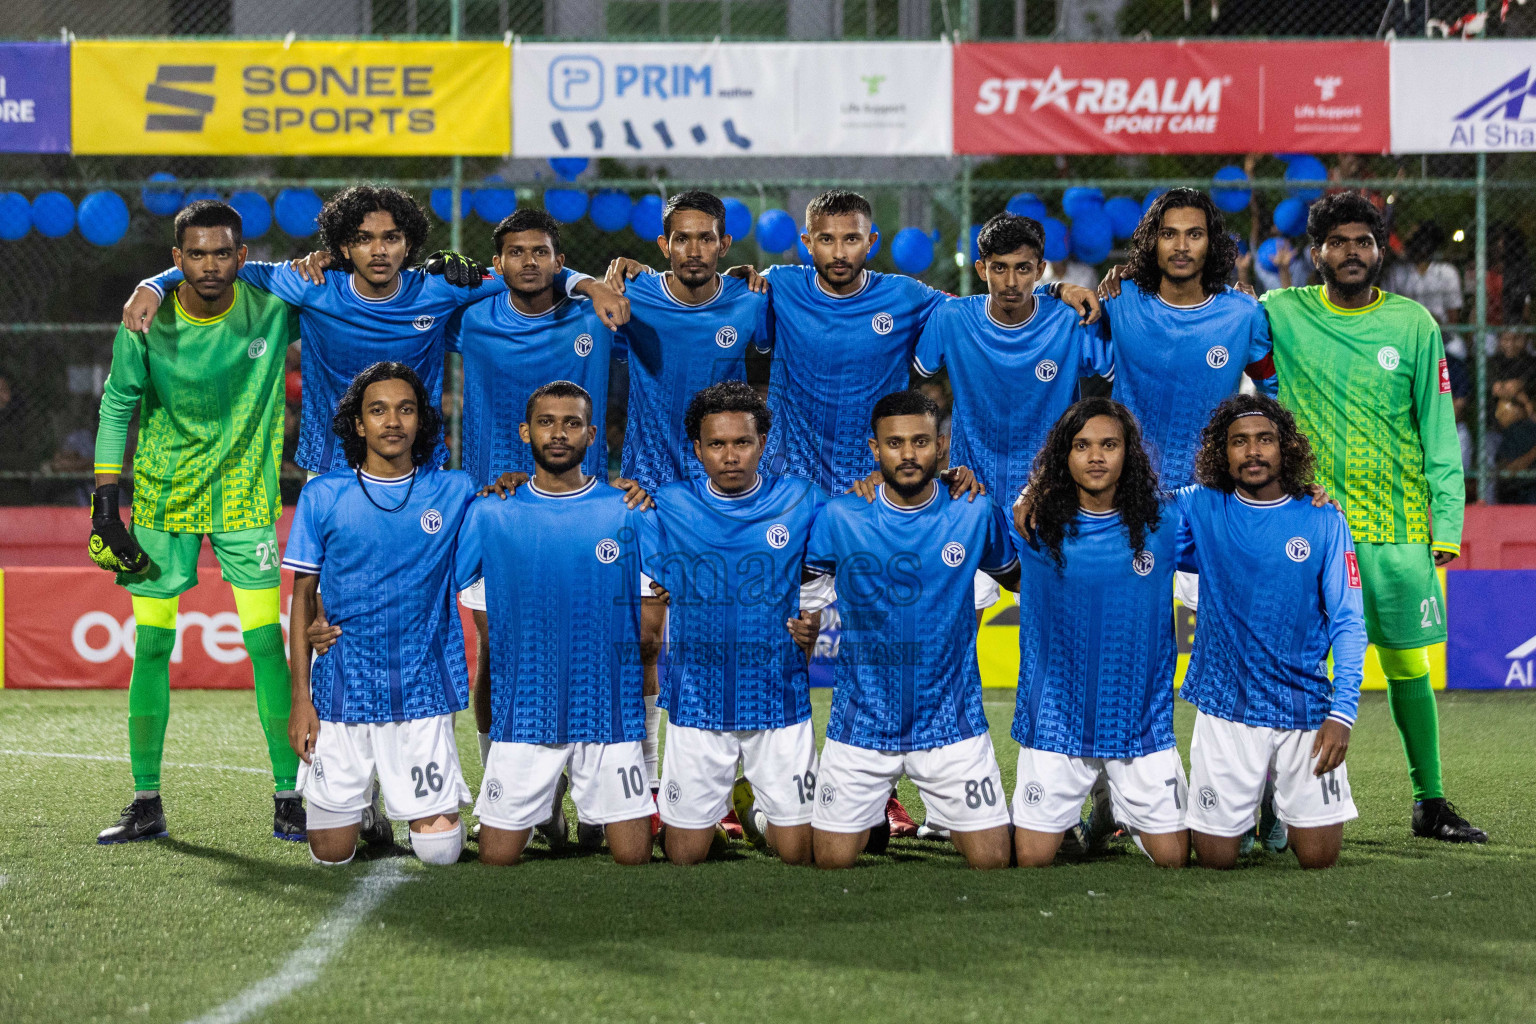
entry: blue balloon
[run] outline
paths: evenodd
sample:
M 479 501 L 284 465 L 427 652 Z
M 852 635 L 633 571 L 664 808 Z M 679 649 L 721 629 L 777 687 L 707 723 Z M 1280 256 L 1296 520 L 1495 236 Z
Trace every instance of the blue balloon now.
M 1068 255 L 1068 232 L 1067 225 L 1053 217 L 1047 217 L 1041 222 L 1044 230 L 1045 242 L 1044 259 L 1052 262 L 1065 260 Z
M 621 230 L 629 224 L 632 205 L 631 199 L 625 192 L 610 189 L 598 191 L 592 198 L 589 205 L 589 217 L 600 230 L 607 232 L 615 232 Z
M 184 206 L 200 201 L 213 201 L 220 202 L 224 199 L 218 191 L 209 189 L 195 189 L 187 192 L 184 197 Z
M 273 211 L 279 228 L 290 237 L 305 238 L 312 236 L 318 231 L 318 216 L 323 204 L 318 194 L 312 189 L 287 188 L 280 191 L 273 201 Z
M 1240 212 L 1248 206 L 1251 198 L 1251 190 L 1244 188 L 1213 188 L 1211 193 L 1215 205 L 1224 212 L 1231 213 Z M 1235 165 L 1226 165 L 1218 170 L 1212 178 L 1216 182 L 1247 183 L 1249 179 L 1243 168 Z
M 1121 196 L 1110 199 L 1105 203 L 1104 211 L 1110 220 L 1114 237 L 1118 240 L 1129 239 L 1139 224 L 1142 216 L 1142 207 L 1134 198 Z
M 485 184 L 491 186 L 476 190 L 471 204 L 476 215 L 488 224 L 495 225 L 515 211 L 517 207 L 516 190 L 504 187 L 504 181 L 500 176 L 494 175 L 485 179 Z
M 1267 270 L 1272 273 L 1278 273 L 1277 251 L 1282 239 L 1273 235 L 1261 242 L 1257 250 L 1257 260 Z
M 272 224 L 273 217 L 270 205 L 265 197 L 261 193 L 249 190 L 241 190 L 231 194 L 228 204 L 240 214 L 242 222 L 242 235 L 244 239 L 259 239 L 267 234 Z
M 880 237 L 878 224 L 871 224 L 871 231 L 875 239 L 870 248 L 866 257 L 867 260 L 872 260 L 877 256 L 881 249 L 882 242 Z
M 811 253 L 803 241 L 797 238 L 795 242 L 795 246 L 796 258 L 801 265 L 810 266 L 814 265 L 814 259 Z
M 1274 225 L 1284 236 L 1297 236 L 1305 231 L 1308 214 L 1308 204 L 1299 197 L 1290 197 L 1277 204 L 1273 216 Z
M 751 234 L 754 221 L 750 207 L 739 199 L 727 197 L 723 201 L 725 209 L 725 232 L 736 241 L 744 240 Z
M 764 252 L 779 253 L 789 249 L 794 245 L 800 233 L 794 219 L 782 209 L 769 209 L 757 218 L 757 230 L 758 244 Z
M 1167 189 L 1153 189 L 1147 193 L 1142 202 L 1141 209 L 1143 217 L 1158 197 L 1165 193 Z
M 630 213 L 630 227 L 642 239 L 655 239 L 664 233 L 663 218 L 664 201 L 656 194 L 646 194 L 636 201 Z
M 1294 158 L 1290 161 L 1284 174 L 1284 179 L 1289 182 L 1296 181 L 1326 181 L 1328 174 L 1326 166 L 1314 156 L 1304 155 Z M 1289 195 L 1309 203 L 1321 197 L 1323 191 L 1321 187 L 1290 188 Z
M 441 220 L 451 222 L 452 218 L 452 188 L 438 188 L 431 191 L 429 198 L 429 204 L 433 213 Z M 474 190 L 461 188 L 460 205 L 461 218 L 468 217 L 474 208 Z
M 1018 216 L 1026 217 L 1041 222 L 1049 214 L 1046 205 L 1032 193 L 1024 192 L 1015 195 L 1009 199 L 1005 207 L 1006 212 Z
M 82 199 L 79 209 L 79 225 L 82 236 L 95 245 L 104 247 L 114 245 L 124 237 L 129 226 L 129 212 L 126 202 L 115 191 L 103 190 L 89 193 Z
M 1274 157 L 1288 166 L 1294 160 L 1307 156 L 1307 154 L 1299 153 L 1275 153 Z
M 933 263 L 935 238 L 919 228 L 908 227 L 899 231 L 892 240 L 891 253 L 892 259 L 898 269 L 905 273 L 915 275 L 923 273 Z
M 1108 215 L 1100 208 L 1086 207 L 1072 222 L 1069 234 L 1071 248 L 1077 259 L 1091 265 L 1100 263 L 1107 257 L 1113 245 L 1113 229 Z
M 572 223 L 581 219 L 588 207 L 588 198 L 586 192 L 580 189 L 552 188 L 544 191 L 544 205 L 547 212 L 557 221 L 564 223 Z
M 146 184 L 141 191 L 141 201 L 146 210 L 157 216 L 172 216 L 183 206 L 183 192 L 180 188 L 156 187 Z M 168 183 L 177 181 L 175 175 L 168 172 L 156 172 L 149 175 L 148 181 Z
M 37 195 L 33 200 L 31 206 L 31 215 L 32 223 L 44 237 L 57 238 L 67 235 L 74 228 L 76 213 L 74 203 L 63 193 L 56 191 L 46 191 Z
M 0 240 L 13 241 L 26 237 L 31 228 L 31 207 L 24 195 L 15 191 L 0 192 Z
M 969 233 L 970 239 L 970 259 L 973 261 L 980 259 L 979 246 L 979 236 L 982 230 L 983 225 L 972 225 Z
M 549 159 L 549 165 L 561 182 L 571 182 L 587 169 L 589 162 L 588 158 L 582 157 L 554 157 Z
M 1096 188 L 1075 187 L 1066 189 L 1063 195 L 1062 202 L 1062 208 L 1068 217 L 1076 219 L 1080 217 L 1084 211 L 1091 209 L 1101 209 L 1104 203 L 1104 195 L 1102 190 Z

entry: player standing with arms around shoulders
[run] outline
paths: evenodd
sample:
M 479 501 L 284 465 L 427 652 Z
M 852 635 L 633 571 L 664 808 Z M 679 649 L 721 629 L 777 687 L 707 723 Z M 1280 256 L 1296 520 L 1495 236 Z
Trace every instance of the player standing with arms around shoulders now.
M 1486 842 L 1488 835 L 1460 816 L 1444 797 L 1436 701 L 1430 678 L 1429 646 L 1447 639 L 1443 592 L 1436 570 L 1458 556 L 1466 497 L 1445 352 L 1437 323 L 1422 305 L 1374 287 L 1382 270 L 1387 234 L 1381 214 L 1368 198 L 1353 191 L 1327 194 L 1312 206 L 1307 220 L 1312 254 L 1324 285 L 1267 291 L 1262 300 L 1270 325 L 1280 398 L 1311 443 L 1322 483 L 1342 505 L 1355 543 L 1361 576 L 1366 633 L 1377 649 L 1388 684 L 1388 705 L 1403 742 L 1414 798 L 1410 828 L 1415 836 L 1451 842 Z
M 1172 700 L 1176 655 L 1172 609 L 1177 514 L 1160 490 L 1134 419 L 1124 406 L 1103 397 L 1074 404 L 1056 423 L 1038 457 L 1031 486 L 1013 512 L 1019 542 L 1020 673 L 1012 734 L 1020 747 L 1012 809 L 1015 848 L 1020 866 L 1049 867 L 1100 774 L 1106 776 L 1114 818 L 1128 826 L 1138 847 L 1159 867 L 1182 868 L 1189 852 L 1184 820 L 1185 773 L 1175 743 Z
M 886 822 L 885 808 L 894 782 L 907 773 L 922 794 L 931 826 L 949 830 L 954 844 L 973 868 L 1003 868 L 1009 864 L 1008 809 L 984 711 L 976 651 L 977 620 L 973 606 L 973 577 L 978 568 L 1013 586 L 1018 568 L 1003 512 L 990 501 L 954 498 L 934 480 L 941 454 L 936 403 L 918 391 L 901 391 L 878 400 L 870 416 L 870 445 L 885 479 L 875 503 L 853 493 L 836 498 L 817 517 L 805 561 L 812 574 L 834 577 L 842 624 L 831 713 L 822 754 L 812 826 L 815 861 L 822 868 L 852 867 L 868 842 L 871 829 Z
M 1179 563 L 1200 576 L 1201 605 L 1190 663 L 1180 694 L 1198 709 L 1190 755 L 1191 779 L 1188 821 L 1199 864 L 1214 868 L 1232 867 L 1272 772 L 1275 809 L 1302 868 L 1325 868 L 1338 860 L 1344 822 L 1357 818 L 1344 761 L 1357 709 L 1366 643 L 1359 567 L 1343 513 L 1330 505 L 1318 508 L 1308 494 L 1314 459 L 1308 442 L 1284 407 L 1264 396 L 1233 396 L 1220 405 L 1206 429 L 1195 466 L 1201 483 L 1175 493 L 1181 513 Z M 1326 669 L 1330 649 L 1333 656 L 1333 679 Z
M 283 565 L 296 573 L 290 627 L 294 706 L 289 737 L 305 763 L 300 786 L 308 801 L 310 853 L 317 863 L 337 866 L 353 859 L 365 811 L 372 806 L 375 778 L 389 819 L 409 821 L 411 846 L 422 861 L 442 865 L 456 863 L 465 839 L 458 809 L 470 801 L 454 741 L 453 715 L 467 706 L 468 689 L 462 631 L 452 588 L 455 539 L 474 490 L 466 473 L 438 469 L 433 460 L 443 421 L 419 379 L 402 363 L 379 363 L 362 372 L 343 395 L 333 425 L 349 465 L 311 480 L 301 492 Z M 308 633 L 321 589 L 336 641 L 312 663 Z
M 275 791 L 273 836 L 301 841 L 305 834 L 305 814 L 296 790 L 297 760 L 288 746 L 289 678 L 279 614 L 279 556 L 275 524 L 282 508 L 278 480 L 282 441 L 284 365 L 288 344 L 298 336 L 298 320 L 280 298 L 236 279 L 246 255 L 238 212 L 221 202 L 199 200 L 176 215 L 173 260 L 186 279 L 173 291 L 172 302 L 145 323 L 144 335 L 119 328 L 102 400 L 95 458 L 96 489 L 92 498 L 91 557 L 130 592 L 137 626 L 134 664 L 129 690 L 129 752 L 136 793 L 118 823 L 98 836 L 103 845 L 168 835 L 160 794 L 163 745 L 169 710 L 169 664 L 175 647 L 179 595 L 197 584 L 198 553 L 206 535 L 219 559 L 223 579 L 231 585 L 253 673 L 258 712 L 273 767 Z M 130 420 L 137 408 L 140 424 L 134 463 L 133 531 L 126 530 L 119 513 L 119 481 Z

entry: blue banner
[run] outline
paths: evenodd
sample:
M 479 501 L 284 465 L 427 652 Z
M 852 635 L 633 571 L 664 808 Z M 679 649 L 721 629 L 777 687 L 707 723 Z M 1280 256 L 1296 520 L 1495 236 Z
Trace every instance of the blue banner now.
M 0 43 L 0 153 L 69 153 L 71 144 L 70 71 L 69 47 L 62 43 L 22 43 Z
M 1536 570 L 1462 570 L 1447 573 L 1447 606 L 1452 617 L 1447 648 L 1447 687 L 1455 689 L 1536 689 L 1536 606 L 1531 597 L 1536 594 Z

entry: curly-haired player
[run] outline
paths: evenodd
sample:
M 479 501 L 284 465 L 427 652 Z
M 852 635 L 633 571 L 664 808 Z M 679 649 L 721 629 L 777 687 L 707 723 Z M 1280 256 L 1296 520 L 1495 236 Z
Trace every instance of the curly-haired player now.
M 1204 432 L 1196 462 L 1201 484 L 1178 490 L 1180 567 L 1200 574 L 1201 605 L 1189 667 L 1180 694 L 1198 709 L 1192 746 L 1188 823 L 1200 865 L 1227 869 L 1235 864 L 1244 837 L 1252 832 L 1255 811 L 1268 791 L 1301 867 L 1324 869 L 1338 860 L 1344 823 L 1357 816 L 1344 763 L 1359 696 L 1366 642 L 1359 567 L 1346 520 L 1338 509 L 1308 496 L 1313 463 L 1310 444 L 1286 409 L 1264 396 L 1235 396 L 1220 404 Z M 1331 649 L 1333 677 L 1326 668 Z

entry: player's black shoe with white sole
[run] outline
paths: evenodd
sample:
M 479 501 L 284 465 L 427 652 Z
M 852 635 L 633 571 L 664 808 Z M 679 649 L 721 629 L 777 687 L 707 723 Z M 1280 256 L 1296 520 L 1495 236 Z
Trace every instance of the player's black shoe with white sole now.
M 298 843 L 307 839 L 306 822 L 306 815 L 301 797 L 284 797 L 274 796 L 273 837 Z
M 1456 811 L 1455 807 L 1442 797 L 1415 802 L 1412 818 L 1412 832 L 1414 836 L 1452 843 L 1485 843 L 1489 840 L 1486 832 L 1472 825 Z
M 169 836 L 161 798 L 157 796 L 150 798 L 137 798 L 121 812 L 121 817 L 117 824 L 99 833 L 97 843 L 103 845 L 110 845 L 122 843 L 164 838 Z
M 393 826 L 383 810 L 381 794 L 375 788 L 370 806 L 364 809 L 360 829 L 360 838 L 368 847 L 381 847 L 392 846 L 394 842 Z

